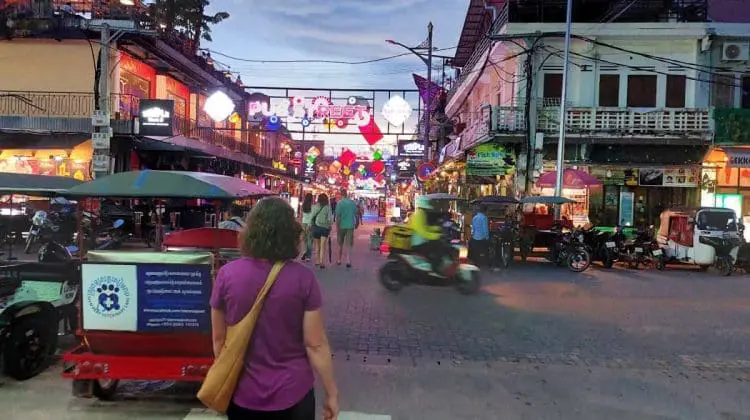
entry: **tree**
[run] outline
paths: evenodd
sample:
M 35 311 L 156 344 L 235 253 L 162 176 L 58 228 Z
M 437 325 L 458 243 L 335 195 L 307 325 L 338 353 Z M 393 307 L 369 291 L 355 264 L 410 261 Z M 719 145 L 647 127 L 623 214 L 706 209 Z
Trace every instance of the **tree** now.
M 225 12 L 220 12 L 213 14 L 206 14 L 206 10 L 210 5 L 210 0 L 156 0 L 150 6 L 149 13 L 154 21 L 160 27 L 169 32 L 176 29 L 184 31 L 187 36 L 192 40 L 197 49 L 201 40 L 211 41 L 211 26 L 217 24 L 230 17 L 229 13 Z

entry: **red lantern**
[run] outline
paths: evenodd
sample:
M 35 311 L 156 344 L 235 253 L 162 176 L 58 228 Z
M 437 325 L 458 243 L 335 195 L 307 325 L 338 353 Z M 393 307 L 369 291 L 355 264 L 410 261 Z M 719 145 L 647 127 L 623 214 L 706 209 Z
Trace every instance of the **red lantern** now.
M 378 160 L 371 163 L 371 171 L 376 174 L 382 174 L 385 170 L 385 164 L 382 160 Z
M 380 184 L 381 182 L 382 184 L 384 180 L 384 176 L 381 174 L 380 174 L 375 177 L 375 181 Z
M 338 159 L 344 166 L 349 166 L 356 161 L 356 154 L 352 152 L 352 151 L 348 149 L 344 149 Z

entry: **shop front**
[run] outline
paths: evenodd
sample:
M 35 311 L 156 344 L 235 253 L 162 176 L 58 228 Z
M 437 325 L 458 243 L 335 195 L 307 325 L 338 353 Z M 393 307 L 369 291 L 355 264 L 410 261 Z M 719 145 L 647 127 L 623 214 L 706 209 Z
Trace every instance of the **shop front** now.
M 156 70 L 152 67 L 138 60 L 124 52 L 120 52 L 119 64 L 119 103 L 116 109 L 120 115 L 118 119 L 125 120 L 131 120 L 139 115 L 139 103 L 141 99 L 157 98 L 156 78 L 157 78 Z
M 625 166 L 590 166 L 590 174 L 603 182 L 601 186 L 589 189 L 588 204 L 589 221 L 597 226 L 621 226 L 644 227 L 659 224 L 659 217 L 662 211 L 669 208 L 685 208 L 699 206 L 698 186 L 700 182 L 700 167 L 693 165 L 684 166 L 635 167 Z
M 750 146 L 719 146 L 709 150 L 703 161 L 701 177 L 701 205 L 708 207 L 723 207 L 733 209 L 744 225 L 750 226 Z M 750 230 L 745 230 L 746 235 L 750 234 Z
M 3 149 L 0 153 L 0 172 L 41 175 L 71 177 L 83 181 L 91 180 L 90 167 L 93 152 L 91 139 L 69 149 L 45 149 L 41 148 L 29 149 Z
M 493 143 L 486 143 L 475 146 L 466 152 L 466 162 L 462 185 L 459 189 L 459 194 L 463 197 L 471 200 L 479 197 L 491 195 L 512 195 L 513 176 L 515 172 L 515 154 L 513 146 Z

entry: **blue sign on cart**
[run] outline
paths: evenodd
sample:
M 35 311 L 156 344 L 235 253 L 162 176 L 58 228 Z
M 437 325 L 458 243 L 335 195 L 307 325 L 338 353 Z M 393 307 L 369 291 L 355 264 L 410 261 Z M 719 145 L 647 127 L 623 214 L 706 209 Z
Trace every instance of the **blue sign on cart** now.
M 210 315 L 209 302 L 212 282 L 211 273 L 211 266 L 206 264 L 138 264 L 137 268 L 138 290 L 138 331 L 151 332 L 170 330 L 210 332 Z

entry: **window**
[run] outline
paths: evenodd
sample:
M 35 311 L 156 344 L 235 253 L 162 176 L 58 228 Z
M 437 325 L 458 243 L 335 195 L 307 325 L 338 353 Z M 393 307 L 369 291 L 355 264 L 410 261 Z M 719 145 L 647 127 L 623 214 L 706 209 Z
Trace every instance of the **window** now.
M 686 101 L 686 76 L 682 75 L 667 75 L 666 100 L 665 106 L 669 108 L 684 108 Z
M 599 76 L 599 93 L 598 106 L 603 107 L 619 107 L 619 90 L 620 76 L 618 75 L 605 74 Z
M 642 108 L 652 108 L 656 107 L 657 75 L 628 75 L 627 107 Z
M 545 73 L 543 81 L 543 98 L 545 101 L 545 106 L 548 99 L 556 100 L 558 104 L 562 97 L 562 82 L 563 78 L 562 74 Z
M 743 76 L 741 86 L 741 108 L 746 109 L 750 109 L 750 76 Z
M 712 96 L 713 106 L 717 108 L 734 108 L 735 104 L 734 103 L 735 94 L 734 90 L 735 80 L 734 74 L 718 74 L 714 76 L 712 86 Z

